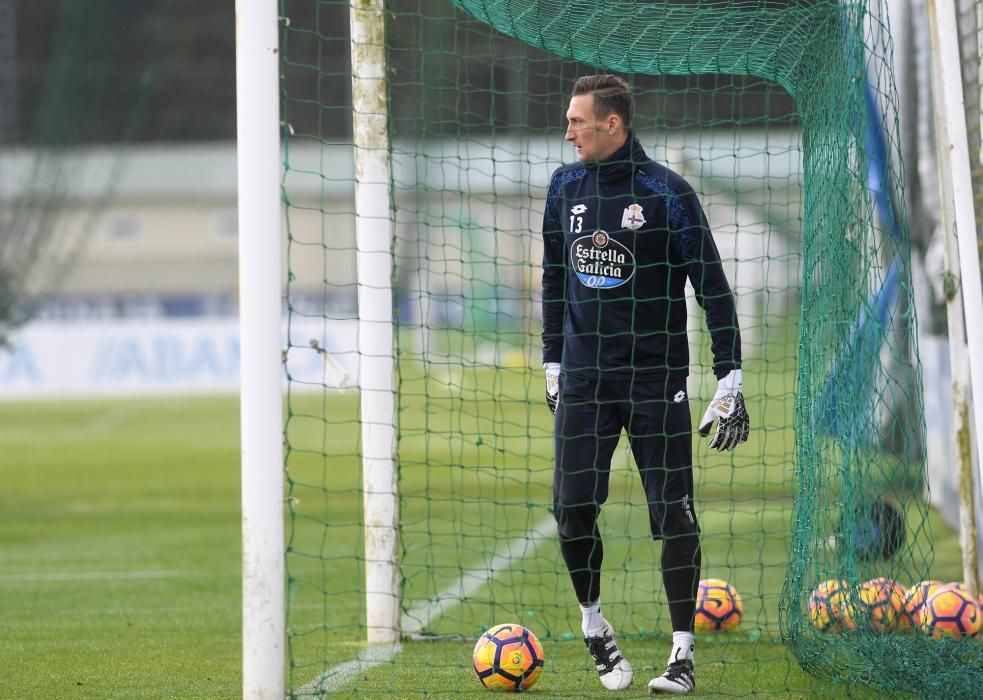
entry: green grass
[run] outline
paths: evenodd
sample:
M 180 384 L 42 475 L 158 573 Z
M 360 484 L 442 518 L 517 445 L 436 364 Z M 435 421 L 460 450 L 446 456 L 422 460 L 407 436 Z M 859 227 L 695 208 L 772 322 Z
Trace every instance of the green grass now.
M 796 697 L 837 697 L 876 698 L 875 693 L 862 686 L 833 686 L 819 682 L 798 668 L 780 643 L 734 634 L 725 639 L 699 640 L 697 681 L 700 697 L 741 697 L 754 694 L 785 698 Z M 425 689 L 426 695 L 434 697 L 490 697 L 473 675 L 469 665 L 471 642 L 424 642 L 405 650 L 392 662 L 375 667 L 361 677 L 358 686 L 358 697 L 419 698 L 419 691 L 400 689 Z M 665 640 L 643 639 L 627 639 L 620 645 L 633 661 L 636 673 L 633 686 L 616 694 L 601 687 L 580 641 L 550 641 L 543 644 L 546 661 L 543 674 L 527 695 L 545 698 L 648 698 L 647 681 L 663 672 L 668 649 Z M 411 666 L 410 654 L 417 667 Z
M 232 698 L 241 695 L 238 401 L 232 397 L 168 400 L 0 403 L 0 697 L 109 698 Z M 536 372 L 514 369 L 483 376 L 468 369 L 448 385 L 418 376 L 402 376 L 400 442 L 405 606 L 418 607 L 459 580 L 463 570 L 481 567 L 498 548 L 549 516 L 550 427 Z M 789 373 L 778 373 L 779 380 L 753 408 L 759 427 L 747 449 L 725 457 L 697 451 L 706 574 L 731 579 L 743 594 L 747 609 L 739 633 L 700 641 L 700 688 L 708 694 L 842 695 L 846 690 L 808 677 L 776 640 L 775 611 L 784 575 L 790 533 L 791 499 L 788 418 L 793 402 Z M 356 396 L 352 394 L 296 395 L 289 402 L 290 483 L 293 508 L 290 569 L 290 684 L 295 690 L 363 649 L 361 503 Z M 470 645 L 483 627 L 512 619 L 528 624 L 543 639 L 549 664 L 534 693 L 544 697 L 602 697 L 580 641 L 570 587 L 553 539 L 546 539 L 495 573 L 491 581 L 433 621 L 426 631 L 460 640 L 409 642 L 393 661 L 365 671 L 340 694 L 385 697 L 483 695 L 469 668 Z M 642 682 L 660 669 L 668 650 L 656 545 L 650 542 L 637 478 L 626 452 L 619 449 L 602 523 L 606 548 L 606 611 L 621 631 Z M 957 538 L 933 516 L 933 575 L 953 579 L 960 574 Z
M 0 404 L 0 619 L 4 652 L 0 657 L 0 697 L 110 698 L 147 697 L 216 698 L 240 694 L 240 581 L 238 477 L 238 411 L 235 399 L 34 403 Z

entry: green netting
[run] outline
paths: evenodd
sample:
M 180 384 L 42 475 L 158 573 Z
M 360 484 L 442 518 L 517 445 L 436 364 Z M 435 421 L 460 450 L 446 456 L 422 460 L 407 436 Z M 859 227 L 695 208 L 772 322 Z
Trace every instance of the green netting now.
M 552 169 L 573 158 L 562 142 L 566 104 L 575 77 L 603 69 L 628 76 L 639 100 L 636 132 L 649 155 L 687 177 L 701 197 L 738 301 L 744 344 L 745 389 L 754 426 L 751 441 L 731 456 L 696 448 L 697 501 L 703 530 L 704 576 L 730 580 L 745 599 L 744 620 L 734 634 L 697 637 L 700 687 L 714 693 L 796 695 L 829 688 L 816 679 L 868 685 L 880 691 L 971 696 L 983 680 L 980 642 L 874 630 L 861 616 L 856 630 L 820 631 L 810 623 L 809 595 L 823 580 L 843 580 L 853 590 L 872 577 L 890 577 L 906 587 L 928 578 L 953 580 L 961 576 L 954 537 L 939 533 L 923 496 L 924 428 L 904 212 L 889 31 L 879 2 L 604 2 L 571 0 L 389 1 L 386 16 L 397 326 L 397 404 L 403 652 L 352 662 L 365 638 L 358 394 L 336 390 L 354 363 L 355 275 L 350 121 L 341 95 L 348 94 L 347 2 L 282 0 L 283 111 L 288 133 L 285 184 L 289 238 L 290 379 L 286 436 L 292 529 L 288 552 L 290 687 L 298 697 L 325 691 L 455 694 L 479 688 L 470 674 L 469 643 L 491 624 L 517 619 L 547 642 L 548 665 L 540 685 L 549 696 L 584 696 L 600 688 L 580 640 L 579 615 L 551 522 L 552 422 L 542 399 L 540 287 L 542 205 Z M 638 671 L 635 689 L 663 669 L 670 624 L 637 474 L 624 439 L 615 455 L 610 495 L 600 521 L 606 549 L 602 588 L 605 607 Z M 715 388 L 702 312 L 690 306 L 691 396 L 696 417 Z M 875 550 L 883 523 L 870 515 L 886 499 L 904 520 L 904 542 L 887 557 Z M 309 351 L 312 335 L 335 364 L 313 377 L 291 367 Z
M 29 26 L 18 25 L 13 3 L 3 3 L 5 55 L 0 66 L 0 87 L 3 91 L 0 130 L 0 345 L 8 332 L 31 318 L 46 295 L 57 292 L 100 213 L 113 194 L 124 152 L 111 146 L 128 143 L 144 125 L 157 57 L 155 50 L 163 32 L 145 38 L 119 31 L 120 23 L 134 18 L 127 3 L 113 0 L 86 7 L 74 2 L 57 2 L 55 8 L 39 15 L 50 21 L 37 38 Z M 83 148 L 95 144 L 106 145 L 106 156 L 98 160 Z M 21 69 L 17 57 L 32 57 L 36 64 L 26 61 Z M 133 50 L 133 43 L 146 40 L 142 51 Z M 30 44 L 18 51 L 17 39 Z M 20 75 L 32 69 L 35 75 Z M 127 62 L 123 57 L 139 57 Z M 74 209 L 75 217 L 65 215 Z

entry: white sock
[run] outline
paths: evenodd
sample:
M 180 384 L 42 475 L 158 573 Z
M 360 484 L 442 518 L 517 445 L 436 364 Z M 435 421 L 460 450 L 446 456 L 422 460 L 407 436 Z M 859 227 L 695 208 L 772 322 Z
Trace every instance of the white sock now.
M 582 623 L 582 629 L 585 637 L 601 636 L 606 631 L 608 624 L 601 613 L 601 606 L 600 599 L 592 605 L 588 606 L 581 605 L 580 608 L 583 618 Z
M 672 632 L 673 642 L 673 648 L 669 658 L 669 663 L 685 659 L 693 660 L 694 656 L 694 634 L 690 632 L 676 631 Z

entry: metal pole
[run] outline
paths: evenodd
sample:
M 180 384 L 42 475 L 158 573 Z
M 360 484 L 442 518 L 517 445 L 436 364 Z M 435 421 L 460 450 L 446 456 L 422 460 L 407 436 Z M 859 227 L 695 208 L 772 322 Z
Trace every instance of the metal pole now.
M 241 405 L 241 481 L 243 564 L 243 697 L 248 700 L 282 700 L 285 695 L 285 628 L 283 484 L 282 331 L 281 232 L 278 27 L 277 0 L 236 0 L 237 33 L 236 42 L 240 351 Z
M 353 0 L 350 14 L 352 75 L 358 306 L 359 310 L 358 339 L 362 430 L 367 639 L 370 644 L 398 642 L 400 634 L 399 524 L 397 483 L 394 458 L 395 444 L 395 391 L 392 274 L 392 246 L 393 242 L 385 35 L 384 0 Z
M 938 150 L 943 188 L 941 193 L 947 270 L 953 270 L 958 259 L 959 276 L 947 281 L 952 299 L 947 306 L 952 364 L 957 456 L 960 464 L 960 518 L 965 584 L 975 597 L 978 587 L 978 572 L 975 519 L 973 514 L 972 445 L 970 430 L 970 387 L 976 400 L 983 400 L 983 296 L 976 238 L 976 227 L 954 0 L 929 0 L 928 8 L 935 59 L 935 93 Z M 983 484 L 983 406 L 973 410 L 977 461 Z M 963 337 L 968 339 L 969 388 L 964 379 L 966 358 L 961 346 Z M 965 327 L 955 302 L 961 296 Z

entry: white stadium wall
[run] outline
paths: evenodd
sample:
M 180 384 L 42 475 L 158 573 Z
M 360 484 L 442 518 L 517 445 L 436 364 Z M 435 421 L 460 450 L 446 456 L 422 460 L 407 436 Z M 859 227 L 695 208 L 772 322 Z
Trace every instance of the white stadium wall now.
M 48 311 L 11 338 L 13 352 L 0 352 L 0 396 L 55 396 L 234 391 L 237 387 L 237 326 L 234 318 L 237 290 L 236 152 L 231 143 L 132 147 L 124 153 L 113 199 L 94 222 L 76 261 L 53 292 L 61 305 L 56 312 Z M 400 319 L 409 325 L 448 323 L 480 284 L 484 295 L 491 288 L 507 318 L 538 318 L 542 206 L 550 173 L 569 153 L 559 134 L 551 139 L 437 142 L 421 150 L 394 146 L 395 222 Z M 748 132 L 736 150 L 730 130 L 718 137 L 710 130 L 695 135 L 673 134 L 674 144 L 667 144 L 665 133 L 640 135 L 652 155 L 683 173 L 704 196 L 707 213 L 736 291 L 749 355 L 770 339 L 760 331 L 796 309 L 798 291 L 801 189 L 796 132 Z M 336 318 L 354 318 L 355 276 L 354 227 L 351 147 L 293 141 L 285 183 L 291 204 L 283 222 L 291 237 L 285 260 L 292 276 L 291 298 L 313 305 L 312 315 L 320 317 L 331 303 Z M 110 151 L 95 149 L 77 155 L 77 205 L 64 210 L 62 224 L 80 227 L 105 178 L 82 175 L 103 172 L 116 160 Z M 200 318 L 169 318 L 174 309 L 133 302 L 121 313 L 113 299 L 214 298 L 227 299 Z M 0 204 L 19 177 L 17 157 L 0 176 Z M 111 300 L 85 312 L 85 299 Z M 693 308 L 693 329 L 699 329 L 702 317 Z M 344 362 L 353 378 L 353 362 Z

